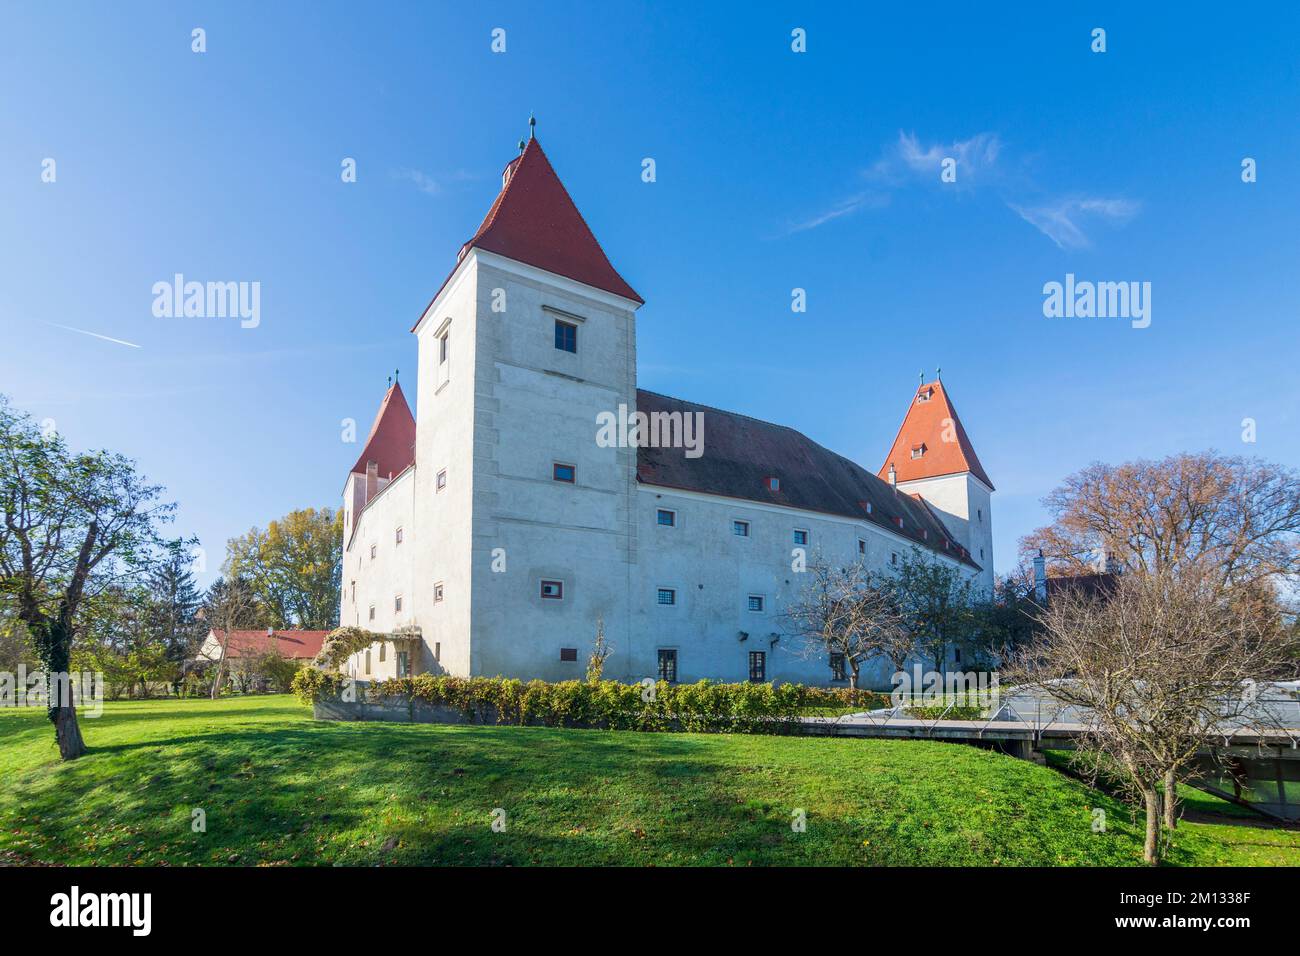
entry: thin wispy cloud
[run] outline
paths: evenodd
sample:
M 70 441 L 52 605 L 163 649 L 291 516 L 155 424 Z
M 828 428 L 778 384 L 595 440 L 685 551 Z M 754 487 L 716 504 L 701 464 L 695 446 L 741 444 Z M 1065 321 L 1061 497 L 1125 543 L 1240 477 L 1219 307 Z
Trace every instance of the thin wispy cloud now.
M 986 132 L 948 144 L 923 145 L 914 134 L 900 132 L 897 142 L 889 146 L 875 163 L 860 172 L 860 178 L 870 184 L 871 189 L 858 191 L 805 218 L 792 223 L 783 230 L 782 236 L 811 230 L 866 209 L 882 208 L 891 202 L 893 193 L 910 186 L 933 184 L 964 189 L 992 179 L 1001 151 L 1001 143 L 996 134 Z M 949 158 L 957 162 L 957 183 L 941 183 L 942 161 Z
M 787 235 L 814 229 L 826 223 L 852 214 L 864 208 L 879 208 L 889 203 L 889 196 L 884 194 L 863 192 L 841 200 L 827 209 L 805 220 L 790 224 L 783 233 Z
M 991 190 L 1004 204 L 1063 250 L 1075 250 L 1091 247 L 1090 231 L 1096 226 L 1121 227 L 1139 213 L 1142 204 L 1129 199 L 1075 194 L 1034 201 L 1021 200 L 1018 195 L 1042 193 L 1033 183 L 1024 160 L 1009 162 L 1004 144 L 996 133 L 985 131 L 960 140 L 923 142 L 915 133 L 900 132 L 896 141 L 885 147 L 877 160 L 858 174 L 870 188 L 857 191 L 814 214 L 787 226 L 781 235 L 806 232 L 866 209 L 886 207 L 903 190 L 931 189 L 969 195 L 981 190 Z M 956 177 L 946 182 L 943 175 L 947 159 Z
M 115 338 L 90 331 L 58 324 L 56 323 L 46 323 L 47 325 L 68 331 L 136 349 L 141 349 L 143 346 L 124 340 Z
M 427 195 L 434 196 L 442 195 L 448 187 L 478 180 L 479 176 L 464 170 L 458 170 L 442 176 L 435 176 L 418 169 L 410 168 L 405 168 L 394 171 L 394 177 L 412 183 L 417 190 Z
M 1027 207 L 1008 202 L 1008 206 L 1065 251 L 1087 248 L 1092 244 L 1083 227 L 1096 223 L 1102 223 L 1114 226 L 1123 225 L 1137 214 L 1140 204 L 1129 200 L 1114 198 L 1069 197 L 1045 204 Z

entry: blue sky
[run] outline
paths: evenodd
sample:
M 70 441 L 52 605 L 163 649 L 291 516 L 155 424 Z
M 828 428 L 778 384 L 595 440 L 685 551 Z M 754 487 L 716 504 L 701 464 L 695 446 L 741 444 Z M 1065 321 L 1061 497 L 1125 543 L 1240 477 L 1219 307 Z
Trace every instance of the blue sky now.
M 1134 11 L 1131 4 L 1036 4 L 999 12 L 928 4 L 911 9 L 747 4 L 180 4 L 7 4 L 0 16 L 0 143 L 0 389 L 37 418 L 51 418 L 73 444 L 127 452 L 180 503 L 178 530 L 200 535 L 216 566 L 227 538 L 302 506 L 335 506 L 357 447 L 340 441 L 340 419 L 356 418 L 363 438 L 392 369 L 414 390 L 415 341 L 408 331 L 490 203 L 532 111 L 550 158 L 617 268 L 646 299 L 637 327 L 641 386 L 789 425 L 874 470 L 888 449 L 920 371 L 939 367 L 993 482 L 997 570 L 1011 567 L 1018 537 L 1044 520 L 1039 498 L 1084 464 L 1210 448 L 1300 463 L 1296 252 L 1299 15 L 1286 5 Z M 193 279 L 261 282 L 261 325 L 242 330 L 236 320 L 155 318 L 151 286 L 179 272 Z M 1044 318 L 1042 286 L 1069 273 L 1088 280 L 1151 282 L 1151 321 Z M 958 183 L 940 183 L 937 161 L 958 157 Z M 340 182 L 342 158 L 357 159 L 358 182 Z M 807 289 L 807 313 L 790 312 L 792 288 Z M 1241 182 L 1242 158 L 1257 160 L 1258 182 Z M 191 52 L 192 28 L 207 30 L 207 53 Z M 1106 29 L 1106 53 L 1090 52 L 1092 28 Z M 1257 420 L 1257 443 L 1242 443 L 1242 418 Z M 807 53 L 791 52 L 793 28 L 807 30 Z M 657 182 L 641 182 L 642 158 L 656 159 Z M 489 49 L 495 27 L 506 29 L 506 53 Z M 57 182 L 41 182 L 43 159 L 56 160 Z

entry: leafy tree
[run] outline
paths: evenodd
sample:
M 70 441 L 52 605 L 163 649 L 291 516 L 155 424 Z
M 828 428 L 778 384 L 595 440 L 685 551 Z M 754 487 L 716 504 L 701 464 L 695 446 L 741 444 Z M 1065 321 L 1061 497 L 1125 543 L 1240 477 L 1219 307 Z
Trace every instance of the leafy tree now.
M 159 501 L 163 489 L 144 480 L 128 458 L 105 451 L 72 453 L 59 435 L 44 436 L 29 416 L 14 411 L 7 400 L 0 399 L 0 498 L 5 522 L 0 531 L 0 592 L 27 629 L 47 675 L 68 675 L 73 641 L 82 625 L 85 600 L 107 585 L 145 572 L 161 540 L 160 525 L 171 520 L 176 505 Z M 70 691 L 55 686 L 47 707 L 62 759 L 74 759 L 86 751 Z
M 898 564 L 895 575 L 896 585 L 911 631 L 915 636 L 918 650 L 924 653 L 934 662 L 936 671 L 946 672 L 946 663 L 949 649 L 966 641 L 974 623 L 974 594 L 970 577 L 957 567 L 913 548 Z
M 245 578 L 265 613 L 267 625 L 279 628 L 293 627 L 328 629 L 338 624 L 342 565 L 342 510 L 302 509 L 290 513 L 280 520 L 270 522 L 265 530 L 255 528 L 228 543 L 226 574 Z
M 192 659 L 202 641 L 205 631 L 202 620 L 198 616 L 201 598 L 191 567 L 191 559 L 183 541 L 167 542 L 163 557 L 148 576 L 149 596 L 148 628 L 150 640 L 163 646 L 165 659 L 179 666 Z

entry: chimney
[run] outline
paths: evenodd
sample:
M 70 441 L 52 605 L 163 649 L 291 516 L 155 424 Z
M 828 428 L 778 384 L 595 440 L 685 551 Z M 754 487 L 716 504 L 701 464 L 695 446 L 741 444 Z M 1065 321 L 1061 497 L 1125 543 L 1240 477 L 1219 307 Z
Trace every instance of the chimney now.
M 378 465 L 376 461 L 367 461 L 366 468 L 365 501 L 367 504 L 378 491 Z
M 1045 568 L 1045 561 L 1042 550 L 1040 548 L 1033 560 L 1034 586 L 1035 599 L 1041 605 L 1045 605 L 1047 600 L 1047 578 Z
M 891 461 L 888 472 L 888 483 L 892 486 L 896 486 L 897 479 L 896 476 L 896 471 L 893 463 Z

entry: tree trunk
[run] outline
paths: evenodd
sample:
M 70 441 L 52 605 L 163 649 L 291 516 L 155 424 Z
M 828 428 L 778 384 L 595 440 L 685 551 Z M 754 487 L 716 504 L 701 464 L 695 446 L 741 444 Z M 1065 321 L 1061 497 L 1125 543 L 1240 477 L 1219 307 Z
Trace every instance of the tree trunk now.
M 1166 771 L 1164 778 L 1164 825 L 1169 830 L 1176 830 L 1178 815 L 1177 782 L 1176 771 L 1172 768 Z
M 70 702 L 68 706 L 51 707 L 51 719 L 55 724 L 56 738 L 62 760 L 71 760 L 83 755 L 87 750 L 78 725 L 75 709 Z
M 1160 807 L 1158 794 L 1155 787 L 1142 790 L 1146 813 L 1146 824 L 1144 850 L 1143 854 L 1145 862 L 1150 865 L 1154 865 L 1158 862 L 1159 856 Z

